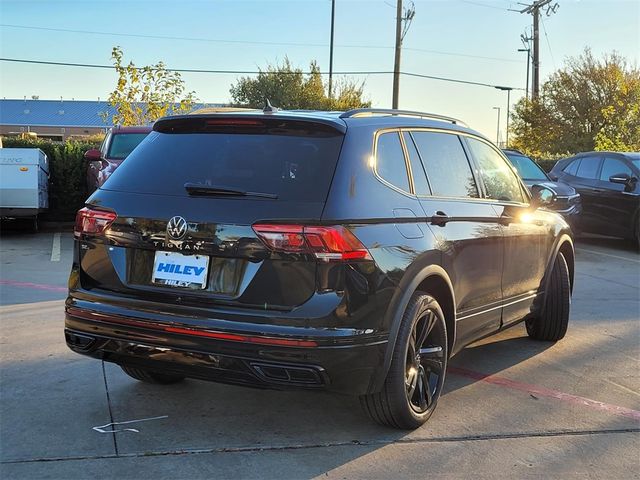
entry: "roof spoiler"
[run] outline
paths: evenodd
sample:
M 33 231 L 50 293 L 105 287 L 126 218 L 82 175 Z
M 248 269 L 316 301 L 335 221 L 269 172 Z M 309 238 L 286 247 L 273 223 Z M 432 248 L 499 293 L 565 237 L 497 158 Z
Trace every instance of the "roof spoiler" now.
M 320 131 L 327 133 L 334 133 L 345 134 L 347 129 L 346 124 L 337 118 L 312 117 L 293 112 L 285 112 L 281 111 L 265 113 L 257 110 L 220 113 L 191 114 L 176 116 L 167 116 L 156 121 L 153 126 L 153 130 L 162 133 L 176 133 L 189 131 L 195 133 L 205 133 L 217 127 L 216 131 L 225 131 L 231 133 L 259 128 L 278 129 L 285 129 L 288 125 L 298 129 L 313 125 L 318 126 Z

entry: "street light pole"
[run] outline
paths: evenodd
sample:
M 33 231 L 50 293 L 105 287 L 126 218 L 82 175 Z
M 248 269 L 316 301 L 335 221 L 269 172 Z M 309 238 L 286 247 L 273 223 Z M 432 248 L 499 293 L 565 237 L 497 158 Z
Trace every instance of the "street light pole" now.
M 510 105 L 510 93 L 511 89 L 507 90 L 507 108 L 506 129 L 506 142 L 505 147 L 508 148 L 509 146 L 509 135 Z
M 510 93 L 513 88 L 511 87 L 496 86 L 495 88 L 502 91 L 507 91 L 507 106 L 506 135 L 506 140 L 505 145 L 508 149 L 509 139 L 509 127 L 510 105 Z
M 518 52 L 527 52 L 527 63 L 526 84 L 526 97 L 528 101 L 529 95 L 529 75 L 530 71 L 531 55 L 531 51 L 528 47 L 527 49 L 518 49 Z
M 332 99 L 332 86 L 333 64 L 334 38 L 334 31 L 335 9 L 335 0 L 331 0 L 332 5 L 331 6 L 331 18 L 330 41 L 330 48 L 329 71 L 329 76 L 328 95 L 329 99 Z
M 494 110 L 497 110 L 498 114 L 497 119 L 497 126 L 496 143 L 498 147 L 500 146 L 499 143 L 500 125 L 500 121 L 501 109 L 500 107 L 493 107 Z

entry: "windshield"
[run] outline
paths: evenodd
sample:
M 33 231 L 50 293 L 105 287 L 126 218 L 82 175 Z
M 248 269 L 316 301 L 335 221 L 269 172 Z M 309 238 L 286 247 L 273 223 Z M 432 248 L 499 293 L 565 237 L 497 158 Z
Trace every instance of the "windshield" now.
M 110 190 L 169 195 L 189 196 L 185 183 L 245 192 L 264 192 L 280 200 L 306 202 L 320 202 L 326 199 L 344 136 L 336 134 L 320 134 L 312 132 L 288 132 L 283 129 L 271 134 L 233 133 L 168 133 L 152 132 L 147 138 L 109 179 L 103 188 Z
M 120 160 L 125 159 L 133 150 L 149 133 L 119 133 L 113 135 L 106 158 Z
M 530 158 L 520 154 L 510 153 L 505 153 L 518 172 L 521 178 L 528 180 L 549 180 L 545 173 L 538 164 L 537 164 Z

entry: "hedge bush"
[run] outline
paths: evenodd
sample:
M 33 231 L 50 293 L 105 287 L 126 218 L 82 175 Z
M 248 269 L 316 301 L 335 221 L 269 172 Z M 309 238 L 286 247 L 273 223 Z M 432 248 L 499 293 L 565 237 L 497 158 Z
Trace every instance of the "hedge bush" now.
M 69 140 L 63 143 L 59 143 L 41 139 L 23 139 L 15 137 L 2 137 L 3 148 L 39 148 L 46 154 L 49 160 L 50 175 L 49 188 L 49 210 L 43 216 L 43 220 L 54 221 L 73 221 L 77 210 L 82 207 L 87 196 L 86 177 L 86 163 L 83 158 L 84 152 L 92 148 L 99 148 L 100 142 L 79 140 Z

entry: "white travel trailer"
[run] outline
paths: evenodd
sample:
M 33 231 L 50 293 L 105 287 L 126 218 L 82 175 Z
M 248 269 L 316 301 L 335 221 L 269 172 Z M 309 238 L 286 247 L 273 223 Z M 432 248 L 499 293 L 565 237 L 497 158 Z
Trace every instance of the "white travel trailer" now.
M 31 148 L 0 148 L 0 218 L 26 218 L 31 220 L 33 229 L 37 231 L 38 215 L 49 207 L 48 198 L 49 166 L 48 158 L 42 150 Z

